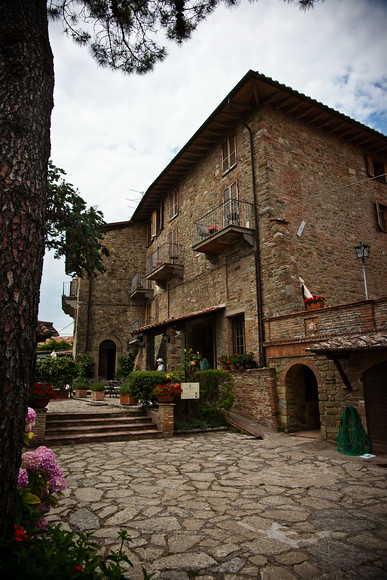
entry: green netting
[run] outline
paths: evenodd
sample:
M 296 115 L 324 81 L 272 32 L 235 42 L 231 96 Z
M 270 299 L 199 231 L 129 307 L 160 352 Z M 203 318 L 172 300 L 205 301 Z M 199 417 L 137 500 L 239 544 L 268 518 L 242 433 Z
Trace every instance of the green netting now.
M 337 448 L 339 453 L 350 455 L 362 455 L 370 452 L 371 444 L 368 436 L 363 427 L 358 413 L 353 406 L 346 406 L 340 420 L 337 441 Z

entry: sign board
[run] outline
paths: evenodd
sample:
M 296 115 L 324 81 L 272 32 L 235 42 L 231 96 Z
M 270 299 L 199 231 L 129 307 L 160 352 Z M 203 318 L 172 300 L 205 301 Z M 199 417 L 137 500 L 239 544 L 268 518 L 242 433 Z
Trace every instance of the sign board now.
M 199 382 L 193 382 L 191 383 L 181 383 L 182 392 L 181 395 L 181 399 L 199 399 Z

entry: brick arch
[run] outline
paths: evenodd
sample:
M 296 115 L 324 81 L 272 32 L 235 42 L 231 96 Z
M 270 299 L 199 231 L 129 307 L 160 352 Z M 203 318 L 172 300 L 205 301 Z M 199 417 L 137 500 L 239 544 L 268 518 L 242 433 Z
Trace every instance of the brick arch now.
M 102 334 L 102 333 L 95 336 L 94 343 L 92 353 L 94 364 L 94 373 L 97 378 L 99 371 L 99 362 L 100 348 L 101 344 L 105 341 L 113 341 L 116 347 L 115 356 L 115 371 L 118 367 L 118 359 L 123 355 L 122 349 L 122 345 L 121 341 L 117 336 L 110 334 Z
M 281 375 L 281 381 L 286 409 L 286 427 L 288 432 L 319 429 L 320 425 L 319 396 L 321 389 L 321 378 L 317 368 L 312 362 L 303 358 L 293 359 L 293 360 L 286 365 Z M 304 371 L 308 368 L 308 372 Z
M 315 362 L 304 358 L 299 357 L 291 360 L 293 361 L 288 362 L 284 368 L 280 376 L 280 380 L 281 384 L 285 389 L 286 385 L 286 377 L 289 371 L 292 367 L 296 365 L 300 365 L 307 366 L 314 374 L 316 378 L 319 391 L 321 390 L 323 382 L 318 368 L 314 363 Z

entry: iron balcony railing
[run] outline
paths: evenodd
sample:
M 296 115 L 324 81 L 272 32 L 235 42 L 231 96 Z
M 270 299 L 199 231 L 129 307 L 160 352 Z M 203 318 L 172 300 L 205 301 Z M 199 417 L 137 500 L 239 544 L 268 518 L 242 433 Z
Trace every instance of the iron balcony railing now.
M 77 295 L 78 283 L 78 279 L 74 279 L 68 282 L 63 282 L 63 294 L 61 294 L 65 297 L 75 298 Z
M 134 277 L 132 278 L 131 283 L 131 294 L 138 290 L 152 290 L 152 286 L 151 281 L 147 280 L 147 279 L 144 274 L 136 273 Z
M 194 223 L 195 228 L 194 237 L 194 245 L 200 243 L 210 236 L 214 235 L 231 226 L 234 226 L 246 229 L 255 229 L 253 210 L 253 204 L 245 201 L 240 201 L 235 199 L 231 199 L 223 203 L 203 216 Z
M 183 248 L 181 244 L 173 243 L 166 243 L 157 248 L 153 253 L 148 256 L 147 261 L 147 275 L 149 275 L 153 272 L 159 268 L 163 266 L 183 266 Z

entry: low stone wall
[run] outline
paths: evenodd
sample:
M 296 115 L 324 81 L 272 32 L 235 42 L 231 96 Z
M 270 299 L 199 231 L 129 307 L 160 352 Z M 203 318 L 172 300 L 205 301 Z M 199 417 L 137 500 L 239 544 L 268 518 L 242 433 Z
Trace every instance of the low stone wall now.
M 153 408 L 147 408 L 147 414 L 156 424 L 158 428 L 162 433 L 164 438 L 168 438 L 173 437 L 174 427 L 174 413 L 175 403 L 159 403 L 159 407 L 157 409 Z
M 240 414 L 247 418 L 255 420 L 265 426 L 275 429 L 279 426 L 279 415 L 278 398 L 276 388 L 275 370 L 270 368 L 259 368 L 232 372 L 235 386 L 233 392 L 235 398 L 232 411 Z

